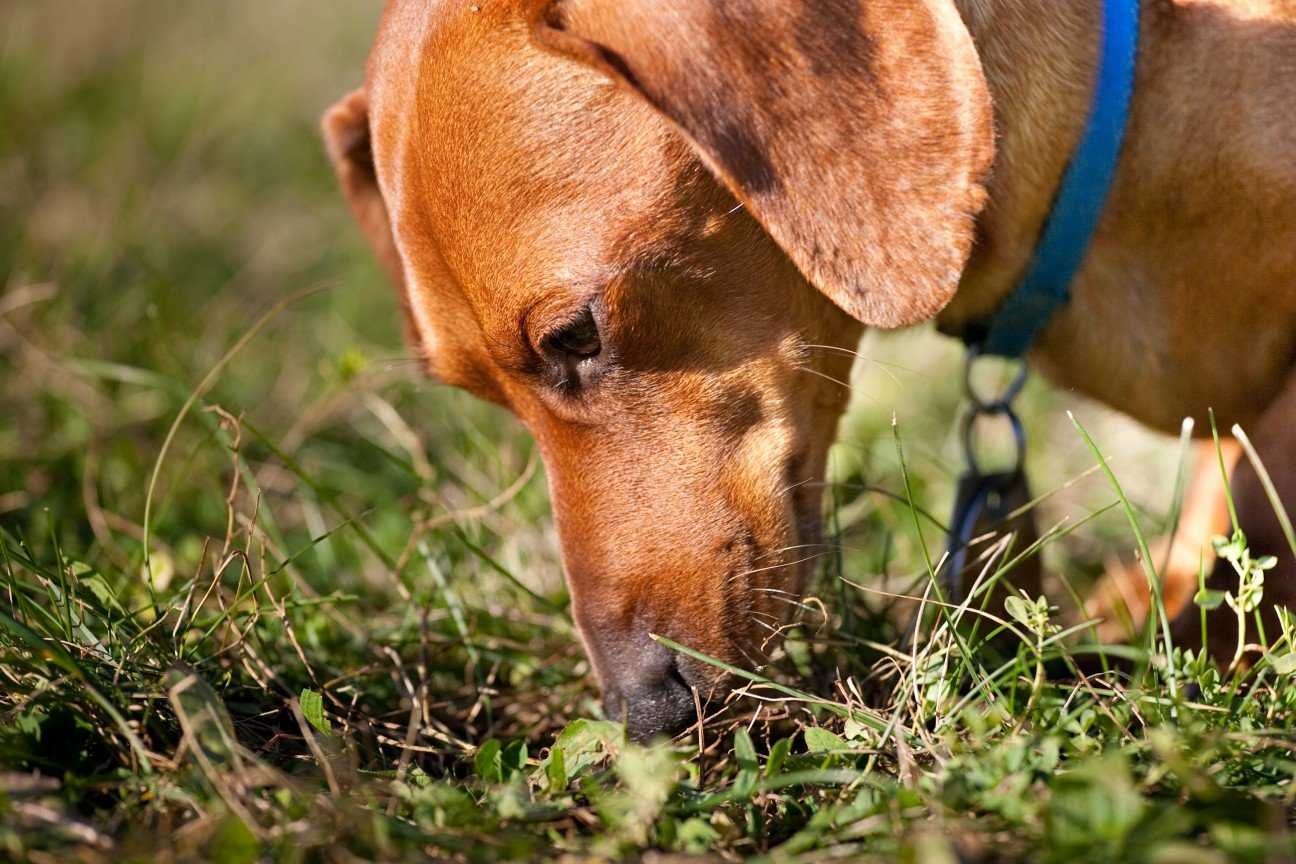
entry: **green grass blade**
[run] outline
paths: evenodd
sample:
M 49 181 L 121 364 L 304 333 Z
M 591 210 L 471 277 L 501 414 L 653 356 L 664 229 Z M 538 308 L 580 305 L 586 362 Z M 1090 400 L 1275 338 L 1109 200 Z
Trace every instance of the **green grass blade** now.
M 147 774 L 152 772 L 153 764 L 147 749 L 116 706 L 95 687 L 89 677 L 71 655 L 54 640 L 44 638 L 24 625 L 0 611 L 0 626 L 9 632 L 38 656 L 47 659 L 77 681 L 88 695 L 111 719 L 128 743 L 139 762 L 141 770 Z
M 1166 610 L 1159 577 L 1155 569 L 1147 542 L 1133 508 L 1107 460 L 1084 427 L 1071 411 L 1067 415 L 1097 462 L 1119 500 L 1123 511 L 1137 543 L 1143 570 L 1152 596 L 1156 614 L 1158 618 L 1167 656 L 1171 654 L 1173 646 L 1168 617 Z M 1167 670 L 1172 699 L 1178 699 L 1178 675 L 1173 663 L 1167 663 Z
M 1296 535 L 1289 515 L 1279 495 L 1270 475 L 1249 438 L 1241 426 L 1235 424 L 1232 428 L 1232 434 L 1238 440 L 1257 474 L 1275 515 L 1278 520 L 1286 538 L 1293 556 L 1296 556 Z
M 182 405 L 168 430 L 157 455 L 147 487 L 142 527 L 142 542 L 145 572 L 150 592 L 155 591 L 150 560 L 150 541 L 152 505 L 157 485 L 166 456 L 182 423 L 197 402 L 215 383 L 226 366 L 273 320 L 283 311 L 300 300 L 320 290 L 316 287 L 295 292 L 278 301 L 251 326 L 225 353 L 209 370 Z
M 858 711 L 853 711 L 848 707 L 801 690 L 778 683 L 767 677 L 711 656 L 657 634 L 650 634 L 650 638 L 675 652 L 679 653 L 722 670 L 737 677 L 763 686 L 808 704 L 818 705 L 839 716 L 853 718 L 877 732 L 885 731 L 886 723 L 874 715 Z

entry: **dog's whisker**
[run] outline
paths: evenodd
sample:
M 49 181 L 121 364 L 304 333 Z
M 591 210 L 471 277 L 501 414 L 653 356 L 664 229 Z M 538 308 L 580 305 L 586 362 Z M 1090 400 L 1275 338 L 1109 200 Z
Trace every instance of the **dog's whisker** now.
M 840 543 L 825 542 L 815 543 L 803 543 L 786 546 L 766 554 L 778 554 L 806 549 L 825 549 L 832 550 L 845 548 Z
M 834 352 L 846 355 L 877 367 L 882 371 L 897 385 L 901 384 L 900 379 L 890 370 L 894 369 L 908 374 L 917 376 L 921 374 L 917 371 L 893 362 L 879 360 L 865 355 L 855 350 L 838 346 L 814 344 L 804 344 L 804 348 Z
M 835 551 L 847 551 L 853 548 L 839 542 L 827 541 L 823 542 L 794 544 L 769 550 L 754 556 L 753 560 L 757 562 L 767 560 L 773 557 L 780 556 L 787 552 L 797 552 L 805 550 L 818 550 L 822 552 Z
M 795 608 L 808 611 L 811 610 L 819 611 L 818 607 L 796 599 L 794 596 L 772 596 L 770 599 L 774 602 L 776 602 L 791 606 Z
M 799 371 L 808 373 L 824 379 L 841 387 L 849 391 L 852 390 L 851 385 L 832 376 L 804 365 L 799 365 L 795 368 Z
M 774 595 L 783 595 L 792 598 L 796 598 L 798 595 L 792 592 L 781 589 L 766 587 L 758 587 L 752 589 L 754 593 L 762 593 Z
M 823 481 L 816 481 L 812 478 L 806 478 L 785 487 L 775 494 L 782 497 L 786 497 L 799 488 L 813 485 L 817 482 L 821 484 Z
M 739 571 L 736 575 L 743 576 L 753 575 L 758 573 L 767 572 L 801 564 L 814 560 L 828 553 L 822 552 L 816 554 L 795 560 L 766 566 L 765 567 L 753 568 L 743 571 Z

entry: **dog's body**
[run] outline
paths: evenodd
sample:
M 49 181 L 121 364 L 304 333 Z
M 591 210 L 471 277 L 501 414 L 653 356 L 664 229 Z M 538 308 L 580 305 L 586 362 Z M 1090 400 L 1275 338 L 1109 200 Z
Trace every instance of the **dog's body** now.
M 510 407 L 535 434 L 546 462 L 577 619 L 613 710 L 627 710 L 640 736 L 686 721 L 708 670 L 677 661 L 646 638 L 659 631 L 724 659 L 749 659 L 805 580 L 819 532 L 816 487 L 845 397 L 840 386 L 862 325 L 899 326 L 933 318 L 951 332 L 993 311 L 1024 270 L 1088 111 L 1101 4 L 1093 0 L 888 0 L 711 4 L 690 0 L 575 0 L 430 4 L 392 0 L 385 15 L 365 87 L 326 117 L 326 134 L 344 190 L 407 303 L 411 338 L 434 375 Z M 1296 498 L 1296 4 L 1290 0 L 1145 1 L 1137 83 L 1127 143 L 1109 207 L 1067 304 L 1030 357 L 1052 377 L 1164 430 L 1213 406 L 1222 422 L 1248 425 L 1286 501 Z M 1286 547 L 1257 480 L 1244 464 L 1234 481 L 1243 523 L 1258 548 L 1277 553 Z M 1216 506 L 1199 506 L 1186 541 L 1221 528 Z M 1293 601 L 1296 573 L 1286 558 L 1269 596 Z M 1196 572 L 1166 574 L 1181 588 Z
M 1147 2 L 1129 132 L 1104 220 L 1072 290 L 1072 296 L 1030 359 L 1058 384 L 1085 392 L 1156 428 L 1173 432 L 1188 415 L 1202 420 L 1209 405 L 1225 423 L 1252 424 L 1278 397 L 1296 362 L 1296 46 L 1296 4 L 1285 2 L 1158 2 Z M 997 110 L 998 151 L 975 248 L 958 293 L 938 319 L 949 328 L 992 312 L 1023 272 L 1086 118 L 1102 3 L 993 0 L 964 5 L 985 10 L 968 14 Z

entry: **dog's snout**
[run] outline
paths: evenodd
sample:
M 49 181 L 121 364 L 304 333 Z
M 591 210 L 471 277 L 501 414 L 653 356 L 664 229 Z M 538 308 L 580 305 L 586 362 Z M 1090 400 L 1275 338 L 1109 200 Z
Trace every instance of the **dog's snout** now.
M 604 695 L 604 710 L 610 718 L 625 721 L 629 739 L 640 743 L 679 732 L 695 721 L 696 713 L 694 693 L 684 674 L 675 654 L 658 643 L 650 641 L 643 649 L 630 653 L 609 670 Z

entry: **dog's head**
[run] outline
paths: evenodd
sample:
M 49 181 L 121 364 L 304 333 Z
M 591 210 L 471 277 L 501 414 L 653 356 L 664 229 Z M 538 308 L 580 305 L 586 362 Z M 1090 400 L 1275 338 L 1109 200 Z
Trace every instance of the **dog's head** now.
M 718 681 L 709 667 L 682 660 L 648 638 L 656 632 L 719 658 L 744 664 L 758 658 L 787 615 L 819 551 L 820 476 L 847 393 L 844 384 L 861 324 L 892 327 L 928 319 L 951 297 L 967 254 L 993 145 L 988 97 L 969 35 L 950 0 L 733 0 L 592 0 L 411 2 L 390 2 L 370 62 L 366 86 L 337 104 L 324 119 L 329 149 L 348 200 L 404 298 L 411 342 L 432 376 L 509 407 L 533 433 L 544 456 L 576 619 L 613 716 L 626 716 L 637 738 L 676 728 L 694 716 L 693 686 L 706 694 Z

